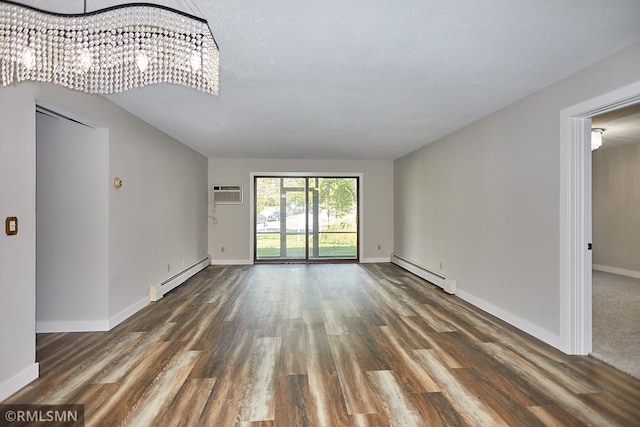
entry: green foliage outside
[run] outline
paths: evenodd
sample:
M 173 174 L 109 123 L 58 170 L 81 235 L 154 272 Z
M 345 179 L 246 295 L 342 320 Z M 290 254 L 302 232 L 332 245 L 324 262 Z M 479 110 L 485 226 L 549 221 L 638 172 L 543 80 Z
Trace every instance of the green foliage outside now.
M 320 240 L 319 255 L 322 257 L 356 257 L 357 248 L 356 243 L 356 234 L 320 234 Z M 259 234 L 257 237 L 257 258 L 280 257 L 280 238 L 278 234 Z M 287 235 L 287 258 L 305 258 L 305 244 L 304 235 Z
M 325 209 L 328 221 L 331 222 L 331 217 L 337 218 L 341 218 L 355 209 L 357 197 L 356 192 L 356 179 L 327 178 L 319 178 L 319 205 Z

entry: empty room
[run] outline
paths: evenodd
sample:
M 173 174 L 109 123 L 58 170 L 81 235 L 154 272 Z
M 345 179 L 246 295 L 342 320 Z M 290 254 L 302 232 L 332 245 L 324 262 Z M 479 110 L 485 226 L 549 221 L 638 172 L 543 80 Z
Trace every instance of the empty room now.
M 637 204 L 637 114 L 640 96 L 640 2 L 628 0 L 597 1 L 445 2 L 258 2 L 175 0 L 130 4 L 104 0 L 0 0 L 0 217 L 6 225 L 0 243 L 0 425 L 395 426 L 634 426 L 640 419 L 640 337 L 611 302 L 604 322 L 601 307 L 625 285 L 625 318 L 637 316 L 638 283 L 635 208 Z M 613 357 L 610 342 L 624 344 L 627 352 Z

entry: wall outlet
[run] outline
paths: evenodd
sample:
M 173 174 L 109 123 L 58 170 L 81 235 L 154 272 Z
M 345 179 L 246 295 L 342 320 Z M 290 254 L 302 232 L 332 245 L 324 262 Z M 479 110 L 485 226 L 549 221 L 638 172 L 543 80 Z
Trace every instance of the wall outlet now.
M 167 272 L 170 272 L 171 271 L 171 267 L 169 263 L 167 266 Z
M 440 262 L 439 266 L 440 270 L 443 270 L 443 264 L 444 266 L 443 262 Z
M 225 247 L 221 247 L 221 253 L 224 253 L 225 251 Z
M 381 247 L 380 243 L 377 247 L 378 251 L 382 250 L 381 249 Z

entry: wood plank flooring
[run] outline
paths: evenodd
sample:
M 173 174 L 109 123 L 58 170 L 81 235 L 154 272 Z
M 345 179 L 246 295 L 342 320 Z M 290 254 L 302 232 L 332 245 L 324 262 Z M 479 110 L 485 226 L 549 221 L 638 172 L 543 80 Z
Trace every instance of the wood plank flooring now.
M 85 404 L 86 426 L 521 426 L 640 426 L 640 382 L 590 357 L 567 356 L 391 264 L 342 264 L 330 265 L 211 266 L 110 332 L 43 334 L 37 336 L 37 354 L 42 377 L 2 403 Z

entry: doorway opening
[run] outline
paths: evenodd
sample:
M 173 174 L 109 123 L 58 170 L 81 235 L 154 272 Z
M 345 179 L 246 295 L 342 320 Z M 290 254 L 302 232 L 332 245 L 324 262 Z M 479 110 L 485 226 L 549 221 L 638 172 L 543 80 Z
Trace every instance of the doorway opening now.
M 560 194 L 560 325 L 559 348 L 567 354 L 589 355 L 592 351 L 592 259 L 591 252 L 592 232 L 591 179 L 592 181 L 590 137 L 592 117 L 640 102 L 640 81 L 565 109 L 561 111 Z
M 36 333 L 93 331 L 108 329 L 108 314 L 107 310 L 108 292 L 108 211 L 109 207 L 108 164 L 109 143 L 107 130 L 90 126 L 65 114 L 37 104 L 36 109 L 36 276 Z
M 640 379 L 640 355 L 637 350 L 640 346 L 640 312 L 637 308 L 640 301 L 640 249 L 637 244 L 640 239 L 640 195 L 635 184 L 640 178 L 640 103 L 592 117 L 592 127 L 602 129 L 602 147 L 592 152 L 592 190 L 593 266 L 592 285 L 592 355 L 612 366 Z
M 254 216 L 253 220 L 254 238 L 254 261 L 259 262 L 357 262 L 359 258 L 359 177 L 347 176 L 254 176 Z

